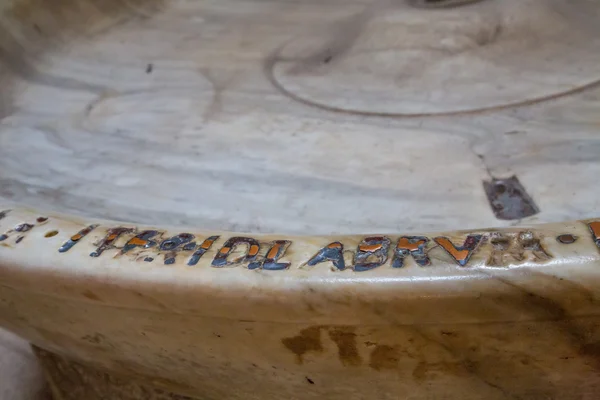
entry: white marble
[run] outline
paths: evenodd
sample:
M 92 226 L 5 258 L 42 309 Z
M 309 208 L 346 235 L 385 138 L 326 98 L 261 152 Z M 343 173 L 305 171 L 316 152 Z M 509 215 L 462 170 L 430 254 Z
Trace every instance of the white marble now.
M 598 216 L 599 128 L 600 89 L 585 86 L 600 78 L 597 28 L 589 21 L 600 9 L 593 1 L 494 0 L 443 10 L 412 9 L 405 4 L 368 1 L 227 1 L 139 1 L 106 5 L 72 0 L 44 8 L 16 0 L 0 20 L 1 41 L 0 195 L 2 200 L 82 215 L 145 223 L 180 225 L 209 229 L 302 234 L 357 233 L 457 229 L 511 225 L 520 221 L 500 221 L 494 216 L 483 191 L 482 179 L 517 175 L 542 212 L 522 222 L 550 222 Z M 374 116 L 336 112 L 293 99 L 274 85 L 327 106 L 355 109 L 369 113 L 411 112 L 435 114 L 416 118 Z M 584 87 L 583 91 L 550 101 L 493 111 L 444 116 L 434 113 L 474 110 L 555 95 Z M 323 47 L 335 50 L 326 64 L 302 70 L 301 63 L 315 62 Z M 477 43 L 477 35 L 486 35 L 493 25 L 493 39 Z M 443 49 L 450 46 L 461 55 L 458 59 Z M 431 66 L 421 75 L 421 62 Z

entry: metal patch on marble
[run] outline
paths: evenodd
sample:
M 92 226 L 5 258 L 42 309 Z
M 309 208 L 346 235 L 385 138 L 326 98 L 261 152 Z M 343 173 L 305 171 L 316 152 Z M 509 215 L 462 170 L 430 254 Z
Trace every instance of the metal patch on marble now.
M 517 220 L 531 216 L 539 213 L 539 209 L 531 197 L 527 192 L 516 176 L 505 179 L 497 179 L 495 178 L 490 181 L 484 181 L 483 184 L 489 203 L 496 217 L 501 220 Z
M 571 244 L 577 241 L 578 237 L 574 235 L 570 234 L 562 234 L 556 237 L 557 241 L 563 244 Z

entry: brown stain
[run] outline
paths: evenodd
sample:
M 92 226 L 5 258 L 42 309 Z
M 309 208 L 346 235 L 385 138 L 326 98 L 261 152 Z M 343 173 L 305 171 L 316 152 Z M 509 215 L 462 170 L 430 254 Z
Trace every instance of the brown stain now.
M 96 295 L 96 294 L 89 290 L 86 290 L 82 292 L 82 294 L 83 296 L 91 300 L 97 301 L 101 301 L 103 300 Z
M 370 359 L 369 366 L 373 369 L 377 371 L 388 370 L 392 370 L 397 369 L 399 360 L 399 355 L 396 347 L 394 347 L 387 345 L 377 345 L 373 350 L 370 355 Z
M 311 303 L 307 302 L 308 303 L 305 303 L 306 308 L 309 312 L 314 314 L 318 313 L 318 311 Z
M 106 339 L 103 334 L 97 333 L 92 334 L 94 335 L 85 335 L 80 339 L 93 344 L 102 344 L 105 340 Z
M 580 351 L 581 355 L 590 357 L 594 359 L 598 362 L 599 362 L 600 358 L 600 341 L 589 343 L 588 343 L 581 346 Z
M 147 304 L 154 306 L 160 309 L 164 310 L 168 309 L 168 307 L 162 303 L 160 301 L 149 295 L 146 295 L 142 293 L 137 291 L 133 291 L 132 293 Z
M 518 294 L 520 291 L 521 297 L 517 300 L 517 306 L 523 310 L 530 310 L 532 314 L 544 318 L 551 318 L 554 322 L 554 327 L 561 335 L 577 352 L 581 356 L 589 360 L 589 365 L 600 372 L 600 341 L 590 341 L 589 333 L 585 327 L 581 326 L 577 319 L 572 317 L 566 308 L 559 299 L 543 296 L 527 288 L 517 284 L 508 279 L 498 276 L 491 276 L 495 279 L 514 289 Z M 582 299 L 589 301 L 594 301 L 592 293 L 587 289 L 573 283 L 560 281 L 570 286 L 574 292 L 578 286 L 582 292 Z M 554 278 L 534 271 L 527 271 L 531 274 L 535 274 L 540 286 L 548 286 Z
M 436 376 L 445 376 L 466 377 L 473 373 L 472 369 L 475 368 L 470 361 L 460 362 L 436 362 L 434 363 L 422 361 L 417 364 L 412 373 L 412 377 L 418 384 L 423 384 Z
M 303 330 L 296 336 L 282 339 L 281 342 L 286 348 L 296 355 L 296 362 L 299 364 L 303 364 L 303 358 L 306 353 L 310 352 L 323 353 L 323 348 L 321 340 L 321 326 L 313 326 Z
M 417 382 L 420 383 L 424 382 L 426 379 L 426 375 L 428 371 L 428 364 L 425 362 L 419 362 L 413 371 L 412 374 L 413 379 Z
M 361 364 L 362 360 L 359 353 L 358 353 L 356 341 L 356 335 L 353 327 L 337 327 L 329 330 L 329 336 L 336 344 L 338 348 L 338 355 L 340 360 L 344 366 L 357 366 Z
M 120 399 L 130 399 L 132 395 L 149 400 L 195 400 L 190 397 L 175 393 L 189 392 L 193 391 L 189 385 L 164 377 L 149 377 L 141 372 L 144 368 L 134 362 L 121 360 L 112 362 L 108 369 L 98 369 L 91 364 L 84 364 L 66 357 L 33 346 L 33 350 L 40 361 L 49 380 L 52 384 L 58 398 L 66 400 L 87 400 L 103 398 Z

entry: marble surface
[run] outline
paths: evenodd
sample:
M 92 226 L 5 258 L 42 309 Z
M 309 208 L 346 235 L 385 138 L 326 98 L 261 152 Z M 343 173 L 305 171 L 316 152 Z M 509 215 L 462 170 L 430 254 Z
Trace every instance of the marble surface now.
M 590 222 L 566 222 L 600 217 L 597 178 L 600 172 L 600 33 L 600 6 L 596 0 L 485 0 L 448 8 L 413 8 L 414 1 L 368 0 L 11 0 L 0 2 L 0 210 L 13 209 L 0 223 L 0 235 L 8 233 L 0 248 L 0 324 L 46 350 L 38 350 L 58 399 L 218 399 L 382 399 L 595 400 L 600 389 L 599 254 Z M 160 242 L 185 230 L 204 240 L 215 232 L 230 231 L 256 239 L 259 261 L 282 239 L 293 242 L 284 259 L 291 267 L 281 271 L 251 270 L 242 245 L 224 257 L 245 256 L 223 269 L 212 264 L 232 234 L 225 233 L 193 269 L 190 249 L 173 254 L 137 246 L 127 255 L 124 249 L 143 229 L 156 230 Z M 26 344 L 4 331 L 0 335 L 0 399 L 45 400 L 39 368 Z M 482 181 L 516 176 L 541 212 L 521 220 L 497 220 L 486 197 Z M 391 256 L 371 271 L 359 272 L 361 251 L 371 257 L 388 238 L 390 251 L 408 232 L 436 232 L 427 236 L 432 266 L 422 267 L 409 257 L 406 268 L 393 268 Z M 125 224 L 130 228 L 100 256 L 90 256 L 110 234 L 108 229 Z M 329 249 L 343 259 L 347 268 L 338 268 L 325 256 Z M 107 219 L 92 231 L 73 241 L 96 218 Z M 558 237 L 572 233 L 579 240 L 565 245 Z M 390 234 L 367 244 L 365 234 Z M 15 227 L 27 221 L 33 225 L 24 234 Z M 531 223 L 562 222 L 533 229 Z M 74 248 L 59 253 L 70 240 Z
M 57 211 L 141 223 L 181 225 L 209 229 L 297 234 L 361 233 L 461 229 L 515 224 L 520 221 L 502 221 L 495 218 L 483 189 L 482 180 L 516 175 L 542 211 L 523 223 L 551 222 L 594 217 L 600 205 L 597 194 L 600 91 L 597 87 L 600 39 L 595 22 L 600 9 L 594 1 L 528 0 L 483 1 L 468 6 L 439 9 L 413 8 L 406 3 L 368 0 L 348 1 L 143 1 L 111 2 L 65 0 L 41 7 L 36 1 L 8 1 L 0 19 L 0 80 L 3 86 L 0 110 L 0 199 Z

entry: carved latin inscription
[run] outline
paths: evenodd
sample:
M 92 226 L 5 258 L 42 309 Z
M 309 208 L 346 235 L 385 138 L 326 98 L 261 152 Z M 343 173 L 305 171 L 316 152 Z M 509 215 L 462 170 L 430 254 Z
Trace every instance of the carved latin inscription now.
M 98 257 L 106 250 L 113 247 L 113 243 L 123 234 L 132 232 L 134 230 L 131 228 L 116 227 L 116 228 L 109 229 L 107 234 L 102 240 L 97 248 L 94 252 L 90 253 L 90 256 L 94 257 Z
M 62 252 L 66 252 L 72 248 L 74 246 L 83 238 L 88 235 L 91 231 L 95 229 L 99 225 L 90 225 L 85 228 L 81 230 L 70 238 L 70 239 L 61 246 L 58 251 L 62 253 Z
M 193 266 L 197 264 L 203 255 L 211 248 L 214 243 L 220 236 L 210 236 L 209 238 L 205 239 L 197 250 L 193 253 L 188 262 L 188 266 Z
M 307 265 L 312 266 L 328 261 L 332 262 L 335 268 L 339 270 L 345 270 L 345 263 L 343 255 L 343 245 L 339 242 L 333 242 L 328 245 L 317 252 L 307 263 Z
M 474 252 L 480 242 L 482 238 L 482 235 L 468 235 L 464 242 L 462 246 L 458 246 L 454 245 L 450 239 L 446 237 L 437 237 L 433 240 L 441 247 L 461 266 L 465 266 Z
M 476 265 L 482 267 L 510 267 L 528 262 L 542 264 L 553 258 L 542 240 L 543 236 L 535 230 L 513 231 L 504 231 L 467 234 L 462 242 L 441 235 L 432 239 L 424 236 L 401 236 L 396 238 L 385 236 L 370 236 L 362 238 L 355 249 L 346 249 L 342 241 L 332 242 L 321 248 L 305 262 L 298 262 L 297 267 L 305 265 L 312 267 L 324 263 L 331 263 L 334 271 L 350 270 L 357 272 L 365 272 L 384 267 L 397 269 L 406 267 L 406 260 L 412 258 L 418 267 L 433 265 L 427 252 L 438 247 L 429 245 L 432 241 L 450 256 L 455 263 L 462 267 L 468 266 L 472 256 L 481 248 L 486 262 Z M 169 237 L 163 232 L 156 230 L 139 230 L 133 227 L 115 227 L 107 229 L 104 237 L 96 245 L 96 249 L 90 253 L 90 257 L 99 257 L 108 249 L 116 250 L 113 256 L 130 256 L 135 260 L 154 262 L 159 256 L 164 255 L 164 264 L 175 264 L 178 258 L 186 257 L 185 263 L 189 266 L 196 266 L 207 252 L 213 251 L 214 243 L 219 239 L 218 235 L 206 237 L 198 246 L 192 233 L 180 233 Z M 293 244 L 291 240 L 276 240 L 261 243 L 258 239 L 250 237 L 230 237 L 212 256 L 211 266 L 218 268 L 229 266 L 245 266 L 251 270 L 281 271 L 295 267 L 291 261 L 287 261 L 285 255 Z M 18 246 L 34 227 L 49 223 L 46 217 L 40 217 L 33 223 L 19 223 L 0 237 L 3 247 Z M 58 248 L 59 253 L 66 253 L 99 226 L 95 224 L 85 227 L 71 237 Z M 552 237 L 559 246 L 571 245 L 578 240 L 577 236 L 567 231 Z M 600 247 L 600 220 L 586 223 L 596 246 Z M 52 238 L 59 233 L 57 229 L 43 233 L 44 238 Z M 7 245 L 9 237 L 15 239 Z
M 175 263 L 176 252 L 178 249 L 187 250 L 193 250 L 196 244 L 191 241 L 196 237 L 189 233 L 182 233 L 177 235 L 163 241 L 160 245 L 159 250 L 166 252 L 164 259 L 164 264 L 170 265 Z
M 234 237 L 227 240 L 223 246 L 219 251 L 213 260 L 212 265 L 214 267 L 223 267 L 229 265 L 246 263 L 255 261 L 260 249 L 260 243 L 255 239 L 247 237 Z M 244 255 L 232 261 L 228 261 L 229 255 L 240 245 L 246 245 L 246 251 Z
M 366 237 L 358 246 L 355 256 L 355 260 L 354 271 L 367 271 L 380 266 L 386 263 L 388 259 L 388 252 L 390 245 L 390 238 L 379 236 Z
M 538 237 L 532 231 L 525 231 L 518 233 L 492 233 L 490 236 L 490 243 L 492 248 L 486 264 L 487 266 L 498 267 L 520 264 L 529 260 L 535 262 L 544 262 L 552 258 L 548 252 L 543 246 Z
M 152 230 L 145 230 L 127 241 L 121 251 L 121 254 L 124 254 L 133 249 L 137 247 L 148 248 L 156 246 L 157 242 L 149 239 L 155 237 L 158 233 L 158 231 Z
M 596 245 L 600 248 L 600 221 L 596 221 L 588 224 L 588 228 L 589 227 L 593 237 L 593 239 Z
M 397 268 L 403 268 L 405 259 L 408 255 L 412 256 L 416 263 L 421 266 L 425 266 L 430 265 L 430 260 L 425 252 L 425 249 L 429 240 L 428 238 L 421 236 L 403 236 L 398 241 L 394 253 L 394 258 L 392 262 L 392 267 Z
M 249 264 L 248 269 L 254 269 L 261 268 L 267 270 L 282 270 L 286 269 L 290 266 L 291 262 L 277 262 L 285 253 L 291 242 L 286 240 L 276 240 L 272 245 L 266 254 L 263 261 L 256 261 Z

